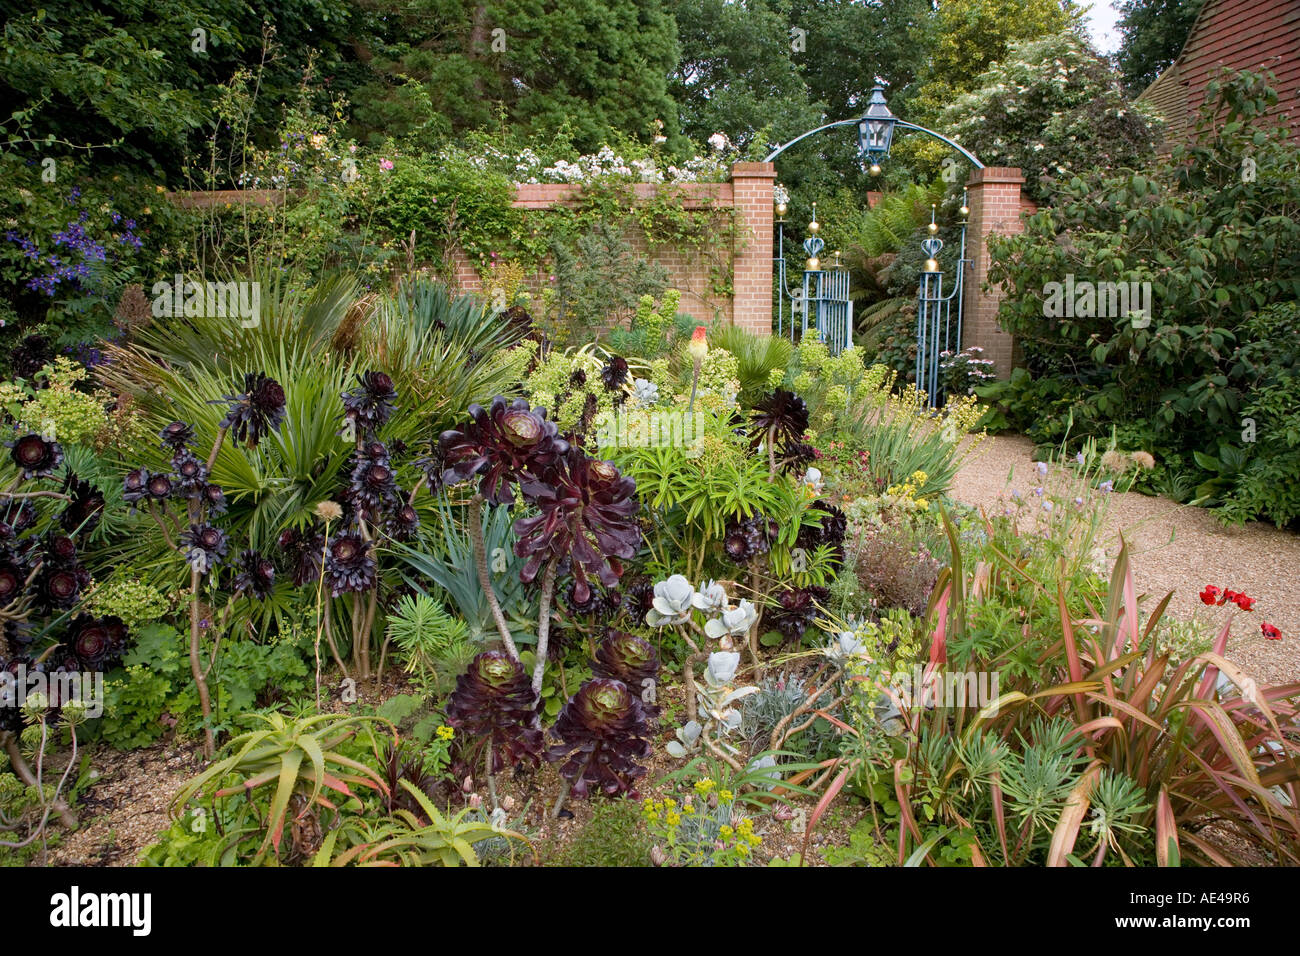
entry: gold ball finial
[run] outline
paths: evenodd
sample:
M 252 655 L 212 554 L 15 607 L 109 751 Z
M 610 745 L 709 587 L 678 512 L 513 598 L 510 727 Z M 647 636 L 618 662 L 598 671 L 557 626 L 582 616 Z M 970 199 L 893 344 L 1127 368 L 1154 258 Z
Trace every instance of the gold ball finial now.
M 820 225 L 815 218 L 809 223 L 808 228 L 809 232 L 814 234 L 818 233 L 820 229 Z
M 880 165 L 877 163 L 873 163 L 870 167 L 869 171 L 871 175 L 876 176 L 880 175 L 881 171 L 882 171 Z
M 778 217 L 784 218 L 788 210 L 787 204 L 784 202 L 778 202 L 775 209 Z
M 932 222 L 928 224 L 927 228 L 930 234 L 934 234 L 937 233 L 939 228 L 937 223 Z
M 937 273 L 941 271 L 937 260 L 931 258 L 926 260 L 923 269 L 924 272 L 931 273 Z
M 806 270 L 814 272 L 816 271 L 820 271 L 820 261 L 818 257 L 810 257 L 806 263 Z
M 960 215 L 964 217 L 968 216 L 970 211 L 968 206 L 962 205 L 959 210 Z

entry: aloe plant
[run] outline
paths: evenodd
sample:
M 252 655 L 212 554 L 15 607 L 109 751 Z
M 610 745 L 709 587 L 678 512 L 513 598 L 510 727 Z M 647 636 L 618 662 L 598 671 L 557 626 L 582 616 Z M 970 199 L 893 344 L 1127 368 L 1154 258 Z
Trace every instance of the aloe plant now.
M 385 793 L 388 787 L 378 770 L 341 752 L 340 746 L 362 730 L 388 723 L 376 717 L 340 717 L 329 713 L 291 720 L 280 713 L 254 715 L 267 726 L 234 737 L 222 750 L 226 754 L 180 788 L 171 803 L 171 816 L 176 819 L 193 798 L 201 794 L 219 800 L 241 793 L 253 801 L 270 791 L 265 822 L 265 836 L 252 862 L 258 864 L 279 854 L 292 799 L 298 797 L 306 808 L 336 809 L 341 802 L 356 800 L 358 788 Z

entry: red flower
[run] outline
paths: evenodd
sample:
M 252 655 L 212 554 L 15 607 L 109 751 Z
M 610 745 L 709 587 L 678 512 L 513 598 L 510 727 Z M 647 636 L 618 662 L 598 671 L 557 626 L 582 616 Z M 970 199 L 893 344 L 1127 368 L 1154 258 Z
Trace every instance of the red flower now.
M 1218 597 L 1221 593 L 1220 589 L 1212 585 L 1208 585 L 1198 594 L 1203 603 L 1207 605 L 1215 605 Z
M 1269 640 L 1280 640 L 1282 636 L 1281 632 L 1277 627 L 1266 622 L 1261 624 L 1261 630 L 1265 638 Z
M 1256 600 L 1242 593 L 1236 595 L 1235 602 L 1239 608 L 1245 611 L 1251 611 Z

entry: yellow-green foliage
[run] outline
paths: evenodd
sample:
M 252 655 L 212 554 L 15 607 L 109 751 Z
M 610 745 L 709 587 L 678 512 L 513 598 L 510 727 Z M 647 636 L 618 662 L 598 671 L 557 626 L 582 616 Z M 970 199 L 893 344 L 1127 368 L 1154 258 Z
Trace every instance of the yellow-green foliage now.
M 88 394 L 76 390 L 76 385 L 89 377 L 86 369 L 66 357 L 59 356 L 37 374 L 49 384 L 45 389 L 32 389 L 9 383 L 0 386 L 0 402 L 21 431 L 39 433 L 66 445 L 90 445 L 109 423 L 105 408 L 112 396 L 101 390 Z
M 163 592 L 145 583 L 127 578 L 116 577 L 94 591 L 89 600 L 89 610 L 96 616 L 117 616 L 132 630 L 141 625 L 160 621 L 170 611 L 170 602 Z

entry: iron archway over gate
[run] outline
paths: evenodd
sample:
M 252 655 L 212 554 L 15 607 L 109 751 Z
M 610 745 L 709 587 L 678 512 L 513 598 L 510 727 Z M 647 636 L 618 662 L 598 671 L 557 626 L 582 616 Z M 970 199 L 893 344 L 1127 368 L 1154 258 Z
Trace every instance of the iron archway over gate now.
M 796 313 L 802 313 L 801 333 L 806 333 L 811 325 L 835 354 L 852 344 L 852 316 L 847 274 L 837 260 L 824 270 L 820 258 L 825 243 L 819 236 L 815 212 L 803 250 L 809 255 L 802 286 L 792 290 L 787 286 L 784 247 L 784 216 L 787 198 L 782 189 L 776 196 L 776 248 L 774 258 L 778 305 L 778 335 L 785 335 L 785 305 L 790 303 L 790 337 L 794 337 Z M 926 392 L 932 405 L 937 404 L 940 392 L 939 368 L 942 354 L 961 350 L 962 313 L 965 273 L 972 263 L 966 256 L 966 217 L 969 209 L 963 197 L 959 260 L 955 280 L 946 294 L 938 256 L 943 245 L 932 213 L 929 236 L 921 243 L 928 256 L 918 287 L 916 385 Z M 860 117 L 836 121 L 807 131 L 770 152 L 763 161 L 771 163 L 791 147 L 814 134 L 849 125 L 857 125 L 860 155 L 872 162 L 872 172 L 879 172 L 879 163 L 888 156 L 895 128 L 924 133 L 960 153 L 977 169 L 985 169 L 984 164 L 966 148 L 939 133 L 919 125 L 898 119 L 888 109 L 881 83 L 873 88 L 866 112 Z M 951 307 L 956 300 L 956 316 Z

